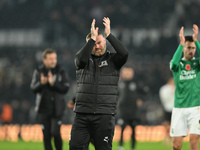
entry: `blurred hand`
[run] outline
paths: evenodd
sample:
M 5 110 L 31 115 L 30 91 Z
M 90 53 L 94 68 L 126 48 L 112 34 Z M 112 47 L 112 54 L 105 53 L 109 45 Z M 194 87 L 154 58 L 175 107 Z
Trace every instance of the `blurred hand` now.
M 41 73 L 40 77 L 41 81 L 42 86 L 43 85 L 47 84 L 48 80 L 48 78 L 43 75 L 45 74 Z
M 179 34 L 180 42 L 181 45 L 184 45 L 185 41 L 184 32 L 184 27 L 181 27 Z
M 104 32 L 106 37 L 108 37 L 110 34 L 111 33 L 110 29 L 111 31 L 110 26 L 110 19 L 108 17 L 104 17 L 103 22 L 103 23 L 105 27 L 105 32 Z
M 53 76 L 50 70 L 48 73 L 48 81 L 51 86 L 55 85 L 54 84 L 54 81 Z
M 96 27 L 95 29 L 95 24 L 96 20 L 94 18 L 91 25 L 91 37 L 95 42 L 98 35 L 98 29 L 100 28 Z
M 67 105 L 68 108 L 73 109 L 75 104 L 74 104 L 73 100 L 70 100 Z
M 138 108 L 142 106 L 143 102 L 142 99 L 137 99 L 136 103 Z
M 198 40 L 198 27 L 195 23 L 193 26 L 194 35 L 193 33 L 193 40 L 196 41 Z

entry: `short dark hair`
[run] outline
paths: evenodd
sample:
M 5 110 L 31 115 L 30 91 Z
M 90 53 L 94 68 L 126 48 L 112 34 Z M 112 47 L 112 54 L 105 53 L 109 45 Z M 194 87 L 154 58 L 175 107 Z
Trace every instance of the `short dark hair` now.
M 191 36 L 187 36 L 189 35 L 185 36 L 185 43 L 186 41 L 190 42 L 194 42 L 193 37 Z
M 46 48 L 42 54 L 43 58 L 46 58 L 47 54 L 56 53 L 56 51 L 50 48 L 47 48 L 47 50 Z
M 90 38 L 91 40 L 91 33 L 90 33 L 86 36 L 86 40 L 87 42 Z M 98 34 L 98 35 L 102 35 L 99 31 Z

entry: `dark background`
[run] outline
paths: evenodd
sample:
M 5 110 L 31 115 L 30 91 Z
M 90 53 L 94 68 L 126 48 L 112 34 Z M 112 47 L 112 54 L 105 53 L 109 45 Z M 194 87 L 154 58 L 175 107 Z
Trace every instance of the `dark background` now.
M 124 43 L 128 49 L 130 54 L 127 65 L 133 67 L 136 75 L 135 78 L 143 83 L 148 92 L 144 99 L 144 102 L 141 108 L 141 112 L 142 124 L 155 125 L 161 123 L 163 118 L 163 109 L 160 102 L 158 93 L 160 87 L 173 75 L 169 69 L 169 63 L 179 43 L 178 34 L 181 26 L 185 26 L 185 34 L 193 35 L 192 28 L 193 23 L 200 25 L 200 15 L 199 11 L 200 5 L 200 0 L 120 0 L 49 0 L 0 0 L 0 111 L 4 103 L 10 104 L 13 109 L 13 118 L 11 122 L 21 124 L 36 123 L 36 115 L 34 111 L 35 96 L 30 90 L 30 84 L 34 68 L 42 63 L 41 52 L 48 47 L 56 49 L 58 56 L 58 61 L 65 69 L 68 73 L 72 88 L 66 97 L 66 102 L 72 98 L 75 92 L 75 71 L 74 58 L 75 54 L 85 43 L 85 37 L 90 31 L 91 22 L 94 17 L 97 21 L 96 25 L 102 33 L 104 28 L 102 22 L 103 16 L 110 17 L 111 23 L 112 33 Z M 72 123 L 73 117 L 73 112 L 66 107 L 64 118 L 64 124 Z M 108 44 L 108 49 L 112 51 L 112 47 Z

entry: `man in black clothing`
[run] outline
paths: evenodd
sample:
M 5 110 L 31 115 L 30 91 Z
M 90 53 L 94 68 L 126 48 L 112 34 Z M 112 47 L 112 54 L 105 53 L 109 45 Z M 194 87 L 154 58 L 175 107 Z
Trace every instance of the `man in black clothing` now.
M 58 65 L 57 64 L 57 55 L 55 51 L 51 49 L 46 49 L 43 53 L 43 65 L 38 68 L 34 71 L 32 80 L 31 85 L 31 89 L 35 94 L 36 92 L 36 106 L 35 108 L 38 113 L 39 119 L 40 124 L 43 131 L 43 137 L 45 150 L 53 150 L 52 147 L 51 142 L 51 138 L 54 137 L 54 141 L 56 149 L 57 150 L 61 150 L 62 148 L 62 141 L 60 133 L 60 129 L 62 122 L 62 117 L 65 107 L 64 96 L 68 90 L 69 88 L 69 84 L 67 81 L 67 77 L 65 71 Z
M 144 90 L 144 86 L 143 86 L 134 80 L 134 70 L 130 67 L 124 67 L 121 71 L 121 79 L 119 83 L 119 118 L 117 122 L 121 127 L 121 136 L 119 144 L 119 150 L 124 150 L 123 145 L 123 132 L 126 126 L 129 125 L 132 129 L 132 133 L 131 140 L 132 144 L 131 146 L 131 150 L 134 150 L 136 141 L 135 136 L 135 130 L 136 124 L 137 126 L 139 122 L 138 109 L 142 104 L 142 99 L 141 95 L 143 95 L 147 92 Z
M 110 31 L 110 22 L 109 18 L 104 17 L 103 22 L 105 29 L 105 33 L 106 39 L 103 37 L 101 33 L 98 32 L 98 28 L 95 28 L 95 18 L 91 25 L 91 32 L 86 38 L 87 43 L 85 45 L 76 55 L 75 62 L 76 66 L 77 86 L 77 92 L 75 100 L 75 105 L 74 110 L 76 114 L 74 122 L 72 128 L 71 133 L 71 137 L 69 145 L 71 150 L 83 150 L 87 149 L 89 143 L 91 138 L 94 140 L 95 150 L 112 150 L 112 141 L 114 133 L 115 121 L 115 115 L 117 107 L 118 89 L 118 84 L 120 68 L 124 65 L 128 57 L 128 53 L 127 49 L 123 46 L 121 42 L 112 35 Z M 111 53 L 106 50 L 106 40 L 107 39 L 115 49 L 117 53 Z

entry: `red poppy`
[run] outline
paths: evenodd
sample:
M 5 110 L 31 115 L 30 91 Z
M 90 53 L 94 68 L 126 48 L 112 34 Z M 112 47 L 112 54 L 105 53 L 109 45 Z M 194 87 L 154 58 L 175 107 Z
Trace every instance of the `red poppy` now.
M 188 63 L 185 68 L 186 70 L 190 70 L 191 68 L 191 67 Z

